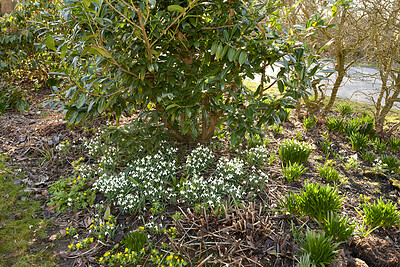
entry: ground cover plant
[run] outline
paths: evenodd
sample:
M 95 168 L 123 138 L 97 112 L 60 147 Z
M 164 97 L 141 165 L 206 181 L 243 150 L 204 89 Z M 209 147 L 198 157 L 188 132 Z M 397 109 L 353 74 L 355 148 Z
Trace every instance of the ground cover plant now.
M 302 255 L 288 247 L 283 248 L 294 257 L 283 261 L 287 264 L 300 264 L 307 261 L 312 263 L 336 261 L 337 249 L 347 249 L 346 241 L 358 236 L 379 235 L 370 222 L 371 213 L 385 212 L 383 206 L 372 212 L 366 208 L 352 209 L 347 203 L 355 206 L 364 205 L 357 194 L 352 194 L 357 181 L 350 172 L 344 172 L 346 165 L 350 166 L 348 170 L 356 173 L 362 170 L 348 164 L 349 160 L 331 144 L 328 153 L 314 146 L 321 136 L 337 144 L 336 134 L 327 134 L 326 129 L 314 129 L 321 132 L 315 140 L 311 131 L 302 134 L 302 143 L 266 132 L 268 139 L 250 138 L 245 142 L 246 146 L 225 146 L 222 139 L 216 139 L 208 145 L 183 145 L 165 140 L 165 134 L 154 135 L 157 131 L 143 129 L 143 125 L 125 123 L 121 125 L 104 126 L 99 131 L 87 130 L 94 127 L 83 127 L 76 142 L 69 138 L 61 139 L 53 149 L 59 159 L 54 162 L 70 169 L 68 174 L 49 184 L 47 208 L 55 214 L 87 214 L 78 223 L 62 217 L 65 223 L 53 242 L 64 242 L 63 253 L 76 256 L 89 264 L 102 264 L 106 266 L 150 263 L 155 266 L 167 265 L 178 266 L 198 264 L 208 257 L 207 263 L 228 263 L 235 264 L 235 260 L 219 256 L 218 250 L 212 250 L 215 245 L 230 244 L 231 253 L 241 258 L 242 264 L 248 262 L 246 253 L 251 251 L 245 243 L 236 241 L 250 235 L 256 247 L 279 241 L 283 233 L 278 230 L 281 223 L 287 224 L 288 242 L 292 240 L 303 249 Z M 286 142 L 295 146 L 280 155 L 290 155 L 299 150 L 303 164 L 295 163 L 282 164 L 284 156 L 279 160 L 279 151 Z M 265 264 L 273 262 L 283 266 L 281 258 L 264 253 L 257 261 Z M 351 151 L 344 155 L 354 155 L 350 140 L 344 137 L 340 145 Z M 201 251 L 192 237 L 205 240 L 207 250 Z M 282 126 L 286 132 L 294 120 L 291 116 Z M 396 179 L 398 173 L 389 171 L 386 166 L 382 172 Z M 304 129 L 301 122 L 292 134 L 293 138 Z M 288 171 L 287 177 L 274 173 L 274 169 Z M 385 224 L 386 229 L 396 229 L 396 222 Z M 326 159 L 332 156 L 331 149 L 337 152 L 337 159 Z M 136 145 L 138 140 L 148 140 L 149 144 Z M 276 194 L 270 192 L 279 188 L 286 189 Z M 380 191 L 370 191 L 371 195 L 380 196 Z M 349 158 L 365 168 L 362 161 Z M 246 250 L 234 252 L 235 245 Z M 391 205 L 391 210 L 398 213 L 397 206 Z M 373 184 L 375 178 L 363 178 Z M 278 235 L 271 235 L 270 229 L 275 229 Z M 78 255 L 91 255 L 90 260 Z M 293 226 L 283 216 L 289 216 Z M 360 193 L 369 187 L 363 185 Z M 69 163 L 63 163 L 65 158 L 69 158 Z M 293 170 L 293 165 L 303 174 Z M 307 226 L 315 236 L 307 232 Z M 178 250 L 178 241 L 183 245 Z M 275 216 L 282 219 L 271 220 Z M 376 167 L 369 165 L 371 171 Z M 397 218 L 389 215 L 383 217 Z M 219 232 L 227 227 L 224 233 Z M 342 181 L 338 184 L 337 177 Z
M 16 14 L 33 11 L 28 19 L 21 17 L 21 28 L 8 27 L 10 21 L 1 20 L 2 43 L 22 33 L 22 42 L 0 47 L 0 62 L 8 88 L 15 88 L 15 93 L 8 91 L 1 97 L 5 102 L 0 119 L 0 152 L 8 155 L 0 163 L 1 214 L 0 229 L 0 262 L 5 265 L 36 266 L 56 265 L 69 266 L 323 266 L 331 263 L 341 265 L 363 260 L 373 266 L 399 266 L 399 201 L 400 195 L 399 158 L 396 125 L 390 124 L 386 135 L 374 130 L 375 121 L 362 104 L 344 101 L 325 116 L 310 104 L 317 95 L 307 96 L 307 88 L 319 94 L 322 62 L 313 53 L 325 54 L 330 42 L 319 50 L 318 45 L 302 42 L 318 31 L 341 30 L 332 23 L 337 15 L 352 11 L 345 1 L 331 3 L 323 10 L 328 16 L 314 15 L 302 26 L 288 24 L 292 9 L 284 9 L 278 2 L 226 1 L 68 1 L 36 4 L 31 11 L 29 3 Z M 23 110 L 16 104 L 26 92 L 30 107 Z M 261 84 L 243 80 L 260 74 Z M 19 51 L 18 58 L 9 58 L 6 50 Z M 34 85 L 23 82 L 20 88 L 19 79 L 29 77 Z M 25 56 L 23 52 L 33 48 L 39 51 Z M 277 72 L 272 75 L 265 70 L 272 66 Z M 375 254 L 383 255 L 370 261 Z M 49 109 L 58 106 L 60 111 Z
M 49 222 L 46 220 L 37 216 L 41 210 L 41 202 L 32 202 L 29 192 L 24 192 L 24 188 L 13 181 L 24 178 L 19 169 L 13 170 L 7 167 L 5 163 L 6 159 L 4 155 L 0 155 L 0 195 L 1 196 L 0 213 L 1 224 L 0 233 L 1 240 L 0 247 L 0 264 L 4 266 L 7 265 L 32 266 L 39 266 L 39 264 L 45 264 L 48 266 L 55 266 L 53 258 L 48 251 L 34 253 L 29 249 L 36 239 L 40 239 L 45 238 L 47 234 L 45 230 Z M 14 176 L 16 172 L 19 176 Z

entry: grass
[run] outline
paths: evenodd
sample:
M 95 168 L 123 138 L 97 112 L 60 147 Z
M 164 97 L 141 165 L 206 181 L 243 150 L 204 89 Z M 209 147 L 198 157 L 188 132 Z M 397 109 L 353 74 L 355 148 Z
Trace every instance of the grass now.
M 40 202 L 29 200 L 29 193 L 25 192 L 23 187 L 14 183 L 15 176 L 10 175 L 10 170 L 6 168 L 4 157 L 0 156 L 0 266 L 14 265 L 17 266 L 55 266 L 55 260 L 51 258 L 50 254 L 46 251 L 33 252 L 29 249 L 35 239 L 40 239 L 47 236 L 45 229 L 47 225 L 47 221 L 41 219 L 36 215 L 41 211 Z

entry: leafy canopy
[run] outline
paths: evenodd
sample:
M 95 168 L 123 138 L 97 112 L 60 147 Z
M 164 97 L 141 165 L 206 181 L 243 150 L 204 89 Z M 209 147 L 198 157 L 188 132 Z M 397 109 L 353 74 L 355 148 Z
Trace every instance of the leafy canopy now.
M 217 129 L 225 130 L 230 129 L 231 141 L 234 143 L 247 132 L 251 134 L 259 133 L 262 125 L 279 122 L 279 114 L 284 112 L 283 108 L 290 107 L 295 100 L 304 95 L 320 71 L 322 65 L 307 50 L 305 45 L 297 41 L 298 30 L 285 31 L 279 23 L 279 1 L 267 1 L 261 4 L 257 1 L 219 0 L 212 1 L 196 0 L 189 1 L 175 0 L 93 0 L 65 0 L 66 6 L 61 12 L 59 27 L 47 32 L 46 45 L 60 57 L 61 62 L 55 74 L 63 76 L 64 83 L 55 89 L 59 99 L 64 105 L 65 114 L 71 123 L 79 123 L 105 112 L 110 112 L 118 118 L 125 112 L 140 111 L 140 118 L 146 117 L 149 121 L 161 122 L 177 140 L 187 142 L 208 142 Z M 242 85 L 245 78 L 254 78 L 255 74 L 261 74 L 262 82 L 255 92 Z M 281 94 L 277 96 L 267 95 L 269 85 L 277 85 Z M 273 67 L 277 74 L 273 77 L 265 74 L 267 67 Z

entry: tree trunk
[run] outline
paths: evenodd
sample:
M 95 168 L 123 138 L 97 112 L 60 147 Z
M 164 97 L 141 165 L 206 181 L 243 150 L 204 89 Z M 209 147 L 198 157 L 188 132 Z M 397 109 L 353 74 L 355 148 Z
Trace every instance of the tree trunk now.
M 4 14 L 11 13 L 14 9 L 14 8 L 18 1 L 16 0 L 2 0 L 1 3 L 1 13 Z
M 328 103 L 325 107 L 322 114 L 322 117 L 326 117 L 326 116 L 331 109 L 333 105 L 335 102 L 338 91 L 343 79 L 346 72 L 344 65 L 345 65 L 345 56 L 343 50 L 342 52 L 342 47 L 340 43 L 339 44 L 340 40 L 336 40 L 337 44 L 335 48 L 337 64 L 336 67 L 337 72 L 337 76 L 333 86 L 330 98 Z

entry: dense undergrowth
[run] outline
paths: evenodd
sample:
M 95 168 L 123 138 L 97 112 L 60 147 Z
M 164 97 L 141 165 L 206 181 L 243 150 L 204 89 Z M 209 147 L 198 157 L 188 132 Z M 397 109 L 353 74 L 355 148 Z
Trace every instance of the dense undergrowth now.
M 70 250 L 85 250 L 94 242 L 108 243 L 111 249 L 103 249 L 97 257 L 98 263 L 109 265 L 148 263 L 177 266 L 198 264 L 206 258 L 215 263 L 229 260 L 217 253 L 202 254 L 176 247 L 186 239 L 190 230 L 185 230 L 184 225 L 193 216 L 201 223 L 212 218 L 222 221 L 237 216 L 249 205 L 260 205 L 260 217 L 276 216 L 276 212 L 290 216 L 291 220 L 305 221 L 300 228 L 293 228 L 291 235 L 301 250 L 292 252 L 300 266 L 327 264 L 335 260 L 338 247 L 353 236 L 365 237 L 378 228 L 399 226 L 400 214 L 394 202 L 378 199 L 375 203 L 363 196 L 358 197 L 359 207 L 352 211 L 343 203 L 347 197 L 342 188 L 347 184 L 348 178 L 337 170 L 357 170 L 362 163 L 368 165 L 371 172 L 398 179 L 398 140 L 394 137 L 387 141 L 374 135 L 373 122 L 368 116 L 354 117 L 347 115 L 333 115 L 327 119 L 327 131 L 316 145 L 305 142 L 303 134 L 296 134 L 295 139 L 282 139 L 273 147 L 268 140 L 258 137 L 250 139 L 238 146 L 230 146 L 222 139 L 214 139 L 209 145 L 182 147 L 176 143 L 163 141 L 165 136 L 147 146 L 139 145 L 137 136 L 143 144 L 155 136 L 150 132 L 145 132 L 141 126 L 138 134 L 127 126 L 109 126 L 85 139 L 78 145 L 72 145 L 66 140 L 58 146 L 60 152 L 66 154 L 72 151 L 82 156 L 72 163 L 75 175 L 59 180 L 50 187 L 51 199 L 49 205 L 60 211 L 86 209 L 93 210 L 92 223 L 70 245 Z M 281 202 L 272 203 L 267 193 L 268 186 L 277 180 L 286 179 L 283 183 L 290 187 L 290 181 L 298 181 L 302 176 L 305 189 L 290 190 L 285 194 L 278 194 Z M 332 146 L 332 135 L 341 133 L 346 136 L 344 140 L 357 153 L 351 155 Z M 310 156 L 321 150 L 322 156 L 313 156 L 321 160 L 319 166 L 310 166 Z M 311 176 L 309 183 L 305 171 L 309 168 L 317 169 L 317 178 Z M 135 224 L 122 224 L 122 218 L 134 218 Z M 272 178 L 270 174 L 277 167 L 283 175 Z M 358 220 L 351 219 L 343 214 L 351 214 L 356 211 L 359 215 Z M 123 232 L 123 237 L 119 243 L 115 239 L 117 232 Z M 269 257 L 259 257 L 259 262 L 269 262 Z M 234 238 L 245 237 L 239 230 Z M 305 131 L 318 131 L 317 126 Z M 209 226 L 203 225 L 205 235 Z M 313 225 L 314 220 L 319 224 Z

